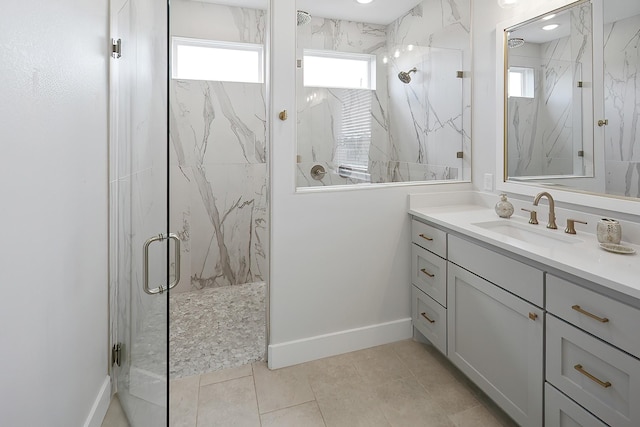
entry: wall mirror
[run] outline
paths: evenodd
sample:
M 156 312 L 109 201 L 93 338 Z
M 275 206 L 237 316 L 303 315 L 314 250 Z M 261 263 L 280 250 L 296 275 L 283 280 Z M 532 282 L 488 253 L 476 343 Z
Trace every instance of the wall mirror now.
M 453 0 L 445 2 L 430 0 L 378 0 L 366 5 L 358 2 L 297 0 L 297 74 L 296 85 L 297 107 L 297 188 L 376 183 L 457 181 L 470 179 L 471 105 L 471 79 L 470 0 Z
M 497 30 L 499 61 L 498 89 L 503 91 L 497 108 L 504 109 L 503 121 L 498 124 L 499 145 L 504 147 L 499 154 L 500 175 L 505 179 L 497 185 L 502 190 L 530 194 L 536 189 L 527 189 L 527 185 L 546 186 L 583 194 L 579 196 L 563 195 L 567 201 L 579 203 L 592 199 L 597 207 L 597 198 L 589 199 L 592 195 L 605 195 L 620 199 L 620 210 L 637 213 L 637 205 L 627 202 L 637 202 L 640 197 L 640 86 L 637 79 L 640 74 L 640 3 L 636 0 L 594 0 L 571 3 L 565 7 L 499 25 Z
M 505 106 L 507 161 L 508 178 L 514 180 L 593 177 L 592 83 L 592 32 L 591 3 L 583 2 L 564 9 L 556 10 L 537 18 L 505 29 L 506 47 Z

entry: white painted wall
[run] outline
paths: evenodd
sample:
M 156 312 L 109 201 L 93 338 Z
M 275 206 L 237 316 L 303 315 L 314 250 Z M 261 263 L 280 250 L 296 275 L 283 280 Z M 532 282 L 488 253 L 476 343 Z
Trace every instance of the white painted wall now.
M 0 426 L 80 426 L 85 423 L 99 394 L 109 392 L 107 374 L 107 94 L 108 2 L 104 0 L 79 1 L 71 0 L 46 1 L 24 0 L 3 3 L 0 19 L 0 75 L 4 81 L 0 88 L 0 131 L 1 151 L 0 184 L 0 222 L 4 241 L 0 247 L 0 282 L 2 290 L 0 316 Z
M 273 124 L 271 131 L 271 194 L 270 333 L 270 366 L 274 368 L 404 338 L 410 335 L 410 222 L 407 211 L 409 193 L 470 188 L 470 184 L 395 186 L 295 193 L 295 95 L 293 82 L 295 78 L 295 0 L 271 1 L 271 28 L 278 28 L 272 34 L 272 109 L 269 113 Z M 289 111 L 289 120 L 278 120 L 278 113 L 285 109 Z

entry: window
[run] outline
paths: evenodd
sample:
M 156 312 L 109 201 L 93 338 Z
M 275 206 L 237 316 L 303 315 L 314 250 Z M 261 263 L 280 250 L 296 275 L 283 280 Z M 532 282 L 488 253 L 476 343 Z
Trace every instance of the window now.
M 535 89 L 534 76 L 534 68 L 516 67 L 509 67 L 508 74 L 508 97 L 515 97 L 534 98 Z
M 363 175 L 358 178 L 365 180 L 369 179 L 368 169 L 369 165 L 369 150 L 372 136 L 371 115 L 372 91 L 368 90 L 361 90 L 345 89 L 336 92 L 340 99 L 342 106 L 340 130 L 336 138 L 336 144 L 333 161 L 339 168 L 340 175 L 344 177 L 356 177 L 355 174 Z
M 258 44 L 238 43 L 187 38 L 172 37 L 172 78 L 176 79 L 260 83 L 264 82 L 263 61 L 263 46 Z
M 375 90 L 376 72 L 376 59 L 375 55 L 340 52 L 336 51 L 316 50 L 304 49 L 303 56 L 303 86 L 308 87 L 323 87 L 353 89 L 364 89 Z

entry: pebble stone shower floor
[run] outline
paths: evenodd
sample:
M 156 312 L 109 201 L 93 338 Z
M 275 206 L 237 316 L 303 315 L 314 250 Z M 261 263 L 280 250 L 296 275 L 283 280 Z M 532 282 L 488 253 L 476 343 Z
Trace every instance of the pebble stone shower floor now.
M 202 374 L 244 365 L 265 359 L 266 343 L 266 284 L 261 282 L 205 289 L 175 294 L 170 296 L 169 358 L 171 379 Z

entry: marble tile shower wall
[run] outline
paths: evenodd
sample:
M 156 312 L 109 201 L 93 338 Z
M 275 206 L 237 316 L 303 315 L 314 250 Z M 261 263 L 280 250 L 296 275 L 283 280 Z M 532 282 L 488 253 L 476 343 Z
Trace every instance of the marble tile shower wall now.
M 571 17 L 572 28 L 571 35 L 546 43 L 527 43 L 522 47 L 509 50 L 509 65 L 535 69 L 534 98 L 516 97 L 508 97 L 509 176 L 567 175 L 593 172 L 592 165 L 585 165 L 586 169 L 582 169 L 582 161 L 575 154 L 580 150 L 591 150 L 591 132 L 583 132 L 583 116 L 580 111 L 592 111 L 590 87 L 578 88 L 577 82 L 581 80 L 591 81 L 591 67 L 583 63 L 592 59 L 583 57 L 584 52 L 591 52 L 591 19 L 588 5 L 572 12 Z M 590 128 L 591 119 L 584 126 Z
M 182 241 L 181 284 L 176 288 L 177 292 L 262 281 L 266 278 L 267 220 L 266 109 L 264 84 L 184 80 L 171 80 L 170 130 L 172 149 L 170 228 L 177 231 Z M 256 43 L 263 43 L 264 11 L 192 2 L 178 2 L 176 6 L 197 7 L 197 17 L 209 22 L 207 33 L 200 32 L 196 36 L 216 40 Z M 189 24 L 182 25 L 179 19 L 172 29 L 175 36 L 194 37 Z M 183 16 L 196 16 L 185 11 Z
M 314 17 L 310 24 L 298 28 L 298 47 L 370 54 L 376 55 L 376 90 L 372 92 L 371 111 L 371 139 L 368 157 L 368 176 L 364 181 L 377 182 L 395 182 L 461 179 L 470 177 L 470 102 L 471 84 L 469 79 L 471 66 L 470 39 L 470 2 L 466 0 L 445 1 L 425 0 L 389 25 L 379 25 Z M 301 187 L 348 184 L 364 182 L 357 178 L 342 178 L 336 172 L 337 165 L 333 163 L 342 116 L 341 90 L 313 88 L 298 89 L 298 170 L 297 185 Z M 310 170 L 314 164 L 322 164 L 329 173 L 321 180 L 312 180 Z M 403 83 L 397 78 L 398 72 L 409 70 L 414 66 L 418 69 L 409 85 Z M 457 71 L 465 71 L 465 78 L 458 80 Z M 302 75 L 299 71 L 297 87 L 302 88 Z M 460 150 L 465 154 L 463 160 L 456 157 Z
M 404 163 L 425 165 L 423 177 L 403 176 L 401 170 L 395 170 L 390 175 L 394 181 L 469 179 L 471 164 L 471 34 L 470 30 L 471 14 L 471 4 L 469 0 L 455 0 L 451 1 L 425 0 L 389 25 L 387 29 L 387 42 L 390 64 L 387 69 L 390 104 L 390 144 L 394 159 Z M 402 83 L 396 76 L 401 71 L 406 71 L 414 67 L 418 68 L 409 84 Z M 459 151 L 463 151 L 463 159 L 456 157 Z M 458 71 L 463 71 L 463 78 L 458 77 Z
M 605 74 L 604 78 L 605 102 L 605 111 L 610 124 L 605 128 L 606 178 L 606 193 L 640 198 L 640 15 L 636 15 L 605 26 L 604 35 L 605 44 L 604 51 Z

